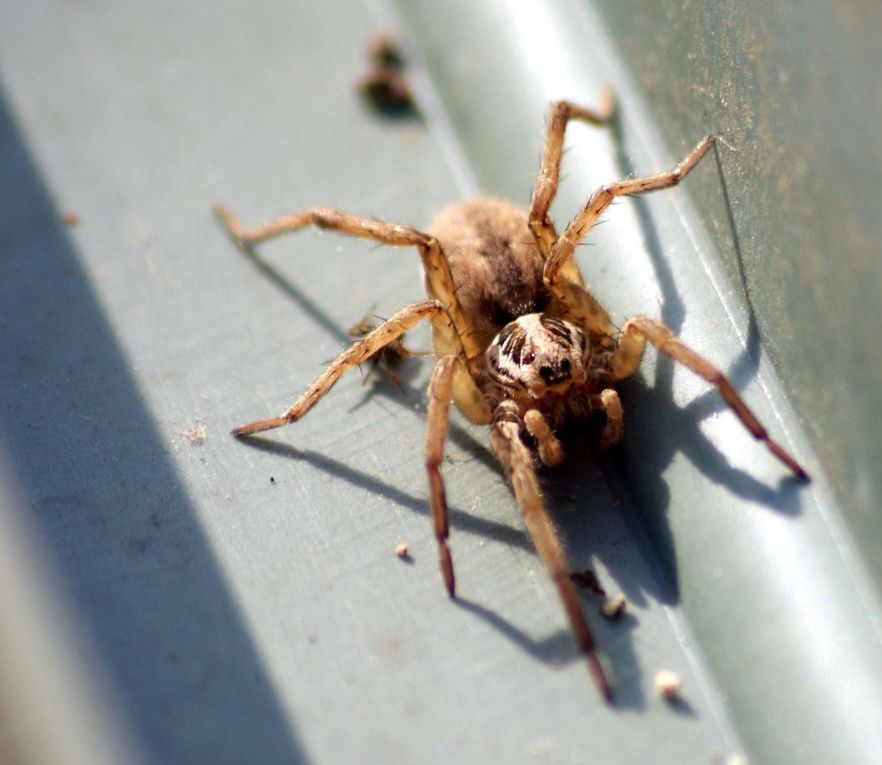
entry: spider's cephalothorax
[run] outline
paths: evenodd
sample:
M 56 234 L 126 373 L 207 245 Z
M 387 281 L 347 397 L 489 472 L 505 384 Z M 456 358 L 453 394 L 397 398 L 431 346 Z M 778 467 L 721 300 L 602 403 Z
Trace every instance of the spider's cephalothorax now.
M 569 322 L 539 313 L 531 313 L 518 318 L 506 325 L 491 343 L 485 354 L 489 376 L 504 389 L 523 394 L 533 399 L 540 399 L 551 393 L 560 395 L 572 386 L 582 385 L 586 382 L 590 348 L 583 331 Z
M 382 351 L 424 318 L 431 322 L 437 363 L 430 384 L 425 460 L 434 529 L 445 586 L 451 597 L 456 593 L 453 565 L 448 543 L 448 515 L 441 469 L 451 399 L 471 422 L 491 426 L 490 445 L 507 474 L 532 539 L 557 588 L 576 642 L 605 698 L 611 697 L 611 687 L 595 651 L 593 639 L 568 573 L 566 557 L 544 503 L 535 470 L 535 458 L 547 465 L 557 464 L 564 455 L 554 431 L 567 422 L 600 411 L 607 417 L 599 443 L 615 444 L 622 435 L 622 407 L 614 386 L 637 371 L 647 341 L 715 386 L 744 426 L 799 478 L 808 479 L 804 469 L 768 433 L 723 374 L 654 319 L 633 317 L 617 333 L 606 311 L 585 287 L 572 253 L 614 199 L 674 186 L 696 165 L 714 143 L 712 135 L 704 139 L 672 170 L 651 176 L 622 180 L 599 187 L 559 238 L 547 212 L 557 191 L 565 128 L 571 118 L 599 125 L 610 121 L 615 105 L 608 90 L 602 108 L 594 111 L 563 100 L 551 105 L 541 169 L 528 212 L 506 201 L 483 199 L 451 205 L 437 217 L 431 233 L 322 208 L 311 208 L 250 229 L 242 227 L 227 209 L 218 205 L 217 214 L 240 246 L 246 249 L 275 236 L 309 226 L 330 229 L 393 246 L 414 246 L 421 255 L 429 300 L 406 306 L 343 352 L 289 409 L 280 416 L 243 425 L 232 431 L 240 437 L 292 423 L 304 415 L 345 372 Z

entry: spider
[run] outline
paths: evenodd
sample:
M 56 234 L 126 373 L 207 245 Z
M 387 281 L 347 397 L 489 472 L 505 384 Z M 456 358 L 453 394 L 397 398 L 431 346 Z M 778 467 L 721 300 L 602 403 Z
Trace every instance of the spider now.
M 599 126 L 611 122 L 616 108 L 612 90 L 606 88 L 598 108 L 587 108 L 566 100 L 550 105 L 540 169 L 528 212 L 502 199 L 483 198 L 456 203 L 440 212 L 427 232 L 402 225 L 368 219 L 318 206 L 250 228 L 243 227 L 223 204 L 214 210 L 240 248 L 247 250 L 266 240 L 310 226 L 326 229 L 396 247 L 415 247 L 421 256 L 428 299 L 406 306 L 342 352 L 293 405 L 277 417 L 241 425 L 232 431 L 240 438 L 298 421 L 327 393 L 343 373 L 383 351 L 422 320 L 430 321 L 436 361 L 429 385 L 425 455 L 431 514 L 444 584 L 450 597 L 455 597 L 454 569 L 448 542 L 448 512 L 441 468 L 451 400 L 472 424 L 490 426 L 490 447 L 506 474 L 534 544 L 557 589 L 574 639 L 603 698 L 610 702 L 613 690 L 596 652 L 595 643 L 572 582 L 561 541 L 544 503 L 536 467 L 557 465 L 564 457 L 556 431 L 566 423 L 602 416 L 601 447 L 615 446 L 623 436 L 623 409 L 615 385 L 637 372 L 647 342 L 715 386 L 744 427 L 798 478 L 808 480 L 806 471 L 767 431 L 724 375 L 658 321 L 642 316 L 630 318 L 618 332 L 605 309 L 587 290 L 573 257 L 574 249 L 615 199 L 674 187 L 693 169 L 718 138 L 707 135 L 673 170 L 639 178 L 626 179 L 599 186 L 559 237 L 548 213 L 557 192 L 565 130 L 572 119 Z

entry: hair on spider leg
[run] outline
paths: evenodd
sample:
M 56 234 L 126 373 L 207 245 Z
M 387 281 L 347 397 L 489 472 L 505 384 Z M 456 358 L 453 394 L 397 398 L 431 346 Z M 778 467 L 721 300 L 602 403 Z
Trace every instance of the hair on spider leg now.
M 599 186 L 558 236 L 548 212 L 558 190 L 566 126 L 571 120 L 617 125 L 615 108 L 593 110 L 560 100 L 551 105 L 540 169 L 528 210 L 499 199 L 485 198 L 454 203 L 441 211 L 426 231 L 317 206 L 252 229 L 243 229 L 223 207 L 217 209 L 222 223 L 242 241 L 254 243 L 313 225 L 394 247 L 414 247 L 421 258 L 427 299 L 404 307 L 376 326 L 366 327 L 289 408 L 276 417 L 239 426 L 233 434 L 244 437 L 299 421 L 329 391 L 346 371 L 396 350 L 406 333 L 425 320 L 431 325 L 436 362 L 429 382 L 424 461 L 428 482 L 429 507 L 444 587 L 451 598 L 456 596 L 456 581 L 449 541 L 449 515 L 442 472 L 451 402 L 471 424 L 489 427 L 490 449 L 508 480 L 534 546 L 551 579 L 578 650 L 603 699 L 610 701 L 613 689 L 569 573 L 567 557 L 537 476 L 537 462 L 550 468 L 561 461 L 564 449 L 556 433 L 571 423 L 589 424 L 602 414 L 600 446 L 615 445 L 623 434 L 622 404 L 616 388 L 637 372 L 647 344 L 712 385 L 749 433 L 798 479 L 809 480 L 806 471 L 768 432 L 722 372 L 682 341 L 660 321 L 644 316 L 631 317 L 620 328 L 586 287 L 573 253 L 609 207 L 619 199 L 673 187 L 685 177 L 715 143 L 712 136 L 704 137 L 674 169 L 642 177 L 626 178 Z
M 728 149 L 730 151 L 734 153 L 738 153 L 739 149 L 727 141 L 722 134 L 716 133 L 718 134 L 713 134 L 713 142 L 716 152 L 716 146 L 721 145 Z

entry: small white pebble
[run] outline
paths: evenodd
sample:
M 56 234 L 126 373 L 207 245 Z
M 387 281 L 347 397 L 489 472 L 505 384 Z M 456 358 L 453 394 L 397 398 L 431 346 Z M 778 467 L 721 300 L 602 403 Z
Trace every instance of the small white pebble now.
M 625 613 L 627 605 L 627 599 L 620 594 L 606 599 L 601 606 L 601 611 L 604 616 L 609 619 L 615 619 L 621 616 Z
M 398 557 L 404 559 L 408 557 L 409 553 L 409 549 L 407 543 L 401 542 L 396 548 L 395 552 Z
M 677 697 L 682 686 L 682 679 L 678 674 L 670 670 L 658 670 L 654 677 L 654 687 L 657 694 L 662 698 L 666 700 L 672 700 Z

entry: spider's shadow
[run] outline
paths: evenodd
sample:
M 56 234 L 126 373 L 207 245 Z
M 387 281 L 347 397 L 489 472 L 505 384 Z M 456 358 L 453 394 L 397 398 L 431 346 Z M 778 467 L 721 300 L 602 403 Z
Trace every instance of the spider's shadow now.
M 558 483 L 558 475 L 541 477 L 552 512 L 569 549 L 582 561 L 604 555 L 602 534 L 592 533 L 590 516 L 583 513 L 559 513 L 556 509 L 568 503 L 566 496 L 578 493 L 581 502 L 593 506 L 598 504 L 594 490 L 586 489 L 585 472 L 592 472 L 593 483 L 597 486 L 598 470 L 590 449 L 583 443 L 562 468 L 565 479 Z M 323 454 L 262 436 L 252 436 L 241 440 L 248 447 L 306 462 L 372 494 L 382 496 L 400 506 L 426 517 L 428 524 L 429 508 L 427 497 L 414 495 Z M 625 639 L 623 630 L 632 631 L 637 620 L 628 615 L 612 624 L 597 616 L 597 600 L 583 594 L 582 600 L 598 642 L 609 653 L 615 676 L 616 704 L 619 708 L 641 708 L 644 704 L 638 675 L 632 669 L 638 665 L 629 639 Z M 559 629 L 537 639 L 497 612 L 460 596 L 454 602 L 511 641 L 532 658 L 554 667 L 582 660 L 567 629 Z M 394 368 L 399 378 L 394 381 L 380 369 L 364 382 L 371 383 L 355 408 L 377 395 L 424 418 L 426 407 L 425 375 L 420 375 L 420 358 L 406 358 Z M 452 529 L 536 554 L 524 526 L 501 524 L 450 506 L 449 519 Z M 319 326 L 325 329 L 344 346 L 354 341 L 323 310 L 253 249 L 244 252 L 260 273 L 292 300 Z M 489 450 L 452 418 L 448 426 L 448 442 L 470 453 L 470 458 L 501 475 L 501 468 Z M 654 581 L 643 581 L 638 589 L 664 600 L 664 593 L 654 591 Z M 588 523 L 587 534 L 582 523 Z
M 301 449 L 279 441 L 259 436 L 251 436 L 242 439 L 242 443 L 254 449 L 307 463 L 374 495 L 380 496 L 401 507 L 426 517 L 428 529 L 429 506 L 427 498 L 415 496 L 377 478 L 323 454 L 307 449 Z M 529 551 L 533 549 L 528 539 L 519 528 L 502 524 L 473 515 L 454 507 L 448 507 L 450 525 L 460 531 Z
M 664 566 L 662 581 L 635 570 L 619 571 L 610 560 L 610 571 L 635 603 L 647 596 L 663 602 L 678 602 L 679 592 L 672 535 L 666 519 L 670 491 L 661 476 L 676 454 L 683 453 L 707 478 L 728 488 L 731 493 L 789 515 L 799 513 L 798 482 L 787 478 L 773 489 L 733 466 L 699 430 L 701 420 L 727 408 L 713 388 L 683 408 L 674 403 L 672 392 L 674 362 L 659 353 L 654 386 L 650 391 L 639 375 L 621 386 L 632 430 L 664 428 L 664 437 L 625 456 L 622 451 L 596 460 L 592 447 L 584 441 L 568 445 L 568 460 L 562 468 L 569 478 L 544 482 L 550 506 L 572 555 L 589 561 L 598 551 L 596 541 L 555 509 L 566 505 L 565 492 L 585 493 L 586 475 L 595 460 L 616 495 L 633 488 L 621 478 L 636 459 L 640 461 L 641 484 L 635 498 L 642 519 L 640 524 L 650 526 L 655 556 Z M 427 499 L 416 497 L 321 454 L 259 437 L 245 441 L 253 447 L 301 460 L 418 513 L 428 515 Z M 638 196 L 632 200 L 662 295 L 661 320 L 677 334 L 687 314 L 646 200 Z M 578 659 L 567 632 L 559 631 L 537 641 L 498 614 L 476 603 L 459 598 L 458 605 L 487 623 L 535 658 L 552 665 Z M 714 148 L 733 244 L 748 305 L 747 345 L 726 371 L 735 389 L 742 389 L 757 373 L 760 350 L 760 334 L 743 270 L 742 255 L 719 152 Z M 614 628 L 593 620 L 600 644 L 613 649 L 617 680 L 617 705 L 636 707 L 643 706 L 639 680 L 631 670 L 638 665 L 629 641 L 622 638 L 621 623 Z M 358 406 L 378 394 L 408 408 L 425 412 L 424 382 L 415 359 L 406 359 L 396 366 L 397 381 L 378 371 Z M 345 346 L 354 341 L 321 308 L 252 249 L 245 253 L 260 272 L 319 325 Z M 450 508 L 450 521 L 453 528 L 527 550 L 534 550 L 522 528 L 503 525 Z M 470 433 L 451 421 L 447 437 L 490 468 L 499 472 L 495 459 Z M 618 163 L 623 177 L 637 175 L 625 151 L 621 125 L 617 116 L 612 128 Z
M 796 478 L 784 477 L 775 488 L 762 483 L 749 474 L 729 464 L 724 454 L 702 434 L 699 425 L 707 417 L 728 409 L 717 391 L 712 388 L 682 408 L 673 401 L 673 377 L 675 362 L 659 352 L 656 357 L 655 382 L 651 390 L 639 374 L 625 382 L 621 388 L 631 431 L 646 431 L 658 436 L 646 448 L 619 450 L 601 461 L 612 484 L 622 491 L 629 468 L 639 461 L 642 484 L 636 492 L 635 504 L 639 509 L 642 525 L 649 526 L 657 559 L 663 563 L 670 588 L 671 603 L 680 599 L 673 540 L 666 518 L 670 495 L 667 484 L 661 477 L 677 453 L 683 454 L 709 480 L 725 487 L 735 496 L 763 505 L 777 512 L 792 516 L 800 512 L 799 488 L 804 484 Z M 713 151 L 733 249 L 747 310 L 748 323 L 745 347 L 731 363 L 725 373 L 736 390 L 741 390 L 757 375 L 761 351 L 761 336 L 744 269 L 743 253 L 729 194 L 728 184 L 718 146 L 715 142 Z M 686 310 L 646 198 L 636 195 L 631 200 L 662 297 L 660 320 L 677 335 L 683 328 Z M 627 153 L 621 120 L 618 113 L 612 125 L 617 164 L 623 177 L 635 177 L 638 173 Z
M 429 506 L 426 497 L 412 495 L 392 485 L 326 455 L 260 436 L 251 436 L 242 440 L 243 444 L 257 450 L 305 462 L 374 495 L 381 496 L 401 507 L 423 516 L 429 525 Z M 583 594 L 581 599 L 598 642 L 610 656 L 615 676 L 615 705 L 620 708 L 642 708 L 644 704 L 638 676 L 632 670 L 638 664 L 627 635 L 637 626 L 637 619 L 627 614 L 611 623 L 598 616 L 599 600 Z M 508 639 L 529 656 L 552 667 L 559 667 L 582 660 L 567 629 L 558 629 L 541 637 L 535 637 L 499 613 L 461 595 L 451 602 L 476 617 Z M 524 527 L 498 523 L 451 506 L 448 510 L 451 528 L 457 533 L 465 533 L 534 554 L 535 550 Z M 566 539 L 579 539 L 579 557 L 587 559 L 598 553 L 595 548 L 603 542 L 596 534 L 577 534 L 568 528 L 566 518 L 556 517 Z M 562 490 L 558 486 L 550 495 L 552 506 L 566 502 L 560 492 L 572 491 L 584 472 L 570 460 Z M 486 449 L 479 452 L 494 469 L 500 469 Z M 584 523 L 586 514 L 580 514 Z

